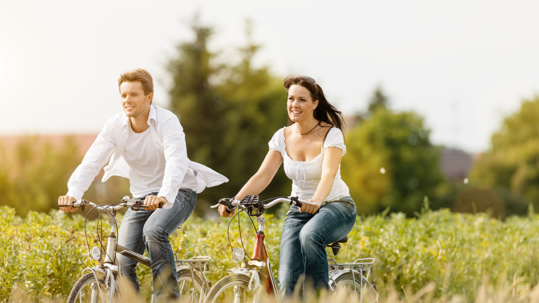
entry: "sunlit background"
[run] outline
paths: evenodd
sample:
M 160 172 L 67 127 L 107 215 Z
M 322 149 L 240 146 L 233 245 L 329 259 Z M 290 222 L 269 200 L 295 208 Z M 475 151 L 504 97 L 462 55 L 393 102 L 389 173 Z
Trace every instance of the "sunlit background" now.
M 0 69 L 3 118 L 0 122 L 0 135 L 51 133 L 98 132 L 106 119 L 119 110 L 116 80 L 121 72 L 137 67 L 147 68 L 157 80 L 156 103 L 166 106 L 169 77 L 165 69 L 167 60 L 172 56 L 176 43 L 192 38 L 187 25 L 197 11 L 202 21 L 215 26 L 217 32 L 213 48 L 225 53 L 233 50 L 245 40 L 244 25 L 246 19 L 252 20 L 254 40 L 263 47 L 255 62 L 269 65 L 275 73 L 285 76 L 292 73 L 310 75 L 322 85 L 331 100 L 348 115 L 365 110 L 368 97 L 377 85 L 381 85 L 390 98 L 391 109 L 412 110 L 424 115 L 434 143 L 455 147 L 474 153 L 487 149 L 491 133 L 498 127 L 506 114 L 517 109 L 523 97 L 532 97 L 539 89 L 539 64 L 536 59 L 539 47 L 536 31 L 539 26 L 535 13 L 539 8 L 539 3 L 532 1 L 374 1 L 273 1 L 269 2 L 247 1 L 106 1 L 79 2 L 55 1 L 2 1 L 0 5 Z
M 270 1 L 100 1 L 84 2 L 62 1 L 0 1 L 0 158 L 0 183 L 6 196 L 3 203 L 20 207 L 21 211 L 54 209 L 55 197 L 65 193 L 67 179 L 107 119 L 120 111 L 117 79 L 122 72 L 140 67 L 152 72 L 155 82 L 155 103 L 172 110 L 179 115 L 186 131 L 189 156 L 227 175 L 231 180 L 227 185 L 208 191 L 199 197 L 209 203 L 224 195 L 233 195 L 256 169 L 267 149 L 267 142 L 273 133 L 286 122 L 285 93 L 278 83 L 289 74 L 310 75 L 322 86 L 329 100 L 341 110 L 350 124 L 347 133 L 348 154 L 343 160 L 343 179 L 348 183 L 362 213 L 374 213 L 389 208 L 412 215 L 428 197 L 440 207 L 459 209 L 457 201 L 470 209 L 475 196 L 491 197 L 475 189 L 488 188 L 507 205 L 506 215 L 526 212 L 526 203 L 538 203 L 539 168 L 525 166 L 534 161 L 534 118 L 521 118 L 523 125 L 514 124 L 497 144 L 505 148 L 503 153 L 491 143 L 493 134 L 508 127 L 502 121 L 518 112 L 535 112 L 521 109 L 522 100 L 534 100 L 539 91 L 539 41 L 537 37 L 539 3 L 531 1 Z M 182 47 L 194 45 L 197 33 L 192 24 L 213 30 L 206 47 L 214 55 L 210 66 L 228 65 L 227 73 L 207 74 L 210 83 L 197 91 L 194 69 L 181 71 L 184 79 L 174 80 L 172 75 L 182 68 L 174 60 L 199 64 Z M 122 195 L 126 188 L 124 180 L 104 185 L 97 181 L 86 194 L 99 200 L 109 200 Z M 289 191 L 289 180 L 279 173 L 266 194 L 284 194 Z M 239 49 L 255 44 L 260 48 L 248 59 L 251 69 L 241 71 L 241 62 L 247 58 Z M 371 107 L 374 95 L 383 102 L 389 114 L 376 116 Z M 515 145 L 510 139 L 513 133 L 527 137 Z M 467 187 L 470 191 L 463 201 L 458 194 Z M 244 82 L 227 79 L 227 75 L 244 78 Z M 262 78 L 255 75 L 265 67 L 269 68 Z M 32 192 L 22 185 L 32 183 L 36 190 Z M 64 143 L 67 135 L 74 135 L 72 143 Z M 495 200 L 484 198 L 488 209 Z M 51 142 L 50 151 L 43 147 L 43 142 Z M 197 207 L 206 215 L 202 201 Z M 237 125 L 222 122 L 237 119 Z M 199 110 L 206 105 L 210 111 Z

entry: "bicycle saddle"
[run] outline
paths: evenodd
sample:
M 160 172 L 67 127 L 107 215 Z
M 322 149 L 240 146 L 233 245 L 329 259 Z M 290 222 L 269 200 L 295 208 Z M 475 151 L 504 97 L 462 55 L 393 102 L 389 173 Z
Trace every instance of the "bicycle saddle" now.
M 346 243 L 348 240 L 348 235 L 345 236 L 345 237 L 331 244 L 328 244 L 327 247 L 331 247 L 332 249 L 333 254 L 336 256 L 338 253 L 341 247 L 340 243 Z

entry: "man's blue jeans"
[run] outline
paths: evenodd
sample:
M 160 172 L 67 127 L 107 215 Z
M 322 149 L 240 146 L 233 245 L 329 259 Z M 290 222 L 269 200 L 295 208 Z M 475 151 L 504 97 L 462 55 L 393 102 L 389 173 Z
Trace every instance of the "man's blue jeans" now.
M 322 205 L 315 215 L 304 212 L 300 213 L 299 208 L 292 206 L 288 212 L 282 232 L 279 277 L 281 289 L 286 297 L 290 297 L 299 278 L 303 273 L 306 280 L 312 282 L 315 288 L 328 288 L 328 282 L 329 278 L 326 245 L 333 243 L 345 237 L 351 230 L 356 220 L 356 207 L 351 197 L 345 197 L 336 202 Z
M 179 291 L 175 267 L 175 261 L 173 251 L 170 243 L 168 237 L 186 221 L 193 211 L 196 204 L 197 195 L 195 190 L 181 188 L 178 193 L 171 209 L 158 209 L 154 211 L 148 210 L 144 210 L 134 211 L 130 208 L 126 213 L 121 224 L 118 235 L 118 243 L 123 246 L 142 255 L 147 248 L 152 265 L 153 288 L 156 293 L 165 293 L 179 297 Z M 120 265 L 120 269 L 127 278 L 131 281 L 138 291 L 141 291 L 137 278 L 135 269 L 137 262 L 127 257 L 117 254 L 118 260 Z M 157 195 L 157 193 L 152 193 L 149 195 Z

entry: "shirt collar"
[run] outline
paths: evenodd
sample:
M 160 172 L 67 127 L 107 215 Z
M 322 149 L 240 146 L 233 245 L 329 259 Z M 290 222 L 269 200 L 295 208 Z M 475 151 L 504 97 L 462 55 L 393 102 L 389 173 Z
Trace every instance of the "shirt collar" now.
M 150 106 L 150 110 L 148 118 L 148 125 L 152 125 L 150 124 L 150 120 L 153 120 L 153 124 L 155 124 L 156 120 L 156 111 L 155 106 L 151 105 Z M 130 124 L 129 117 L 128 117 L 125 115 L 124 115 L 122 123 L 122 125 L 124 128 L 131 125 Z

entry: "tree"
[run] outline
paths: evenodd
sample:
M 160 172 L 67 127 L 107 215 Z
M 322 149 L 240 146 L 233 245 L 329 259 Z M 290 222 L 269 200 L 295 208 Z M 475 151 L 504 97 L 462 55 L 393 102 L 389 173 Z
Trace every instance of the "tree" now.
M 476 162 L 470 174 L 470 181 L 476 185 L 509 190 L 513 195 L 524 197 L 526 201 L 533 202 L 535 207 L 539 207 L 539 126 L 536 121 L 539 114 L 539 97 L 537 96 L 532 99 L 524 100 L 519 111 L 505 118 L 500 129 L 492 135 L 490 150 L 481 156 Z
M 346 137 L 347 153 L 343 158 L 342 172 L 343 178 L 350 188 L 351 194 L 355 201 L 359 212 L 370 213 L 380 211 L 388 207 L 393 211 L 400 211 L 410 215 L 421 208 L 425 195 L 432 198 L 435 194 L 437 187 L 444 181 L 439 166 L 439 151 L 429 140 L 429 130 L 425 129 L 423 119 L 416 114 L 409 112 L 392 113 L 381 106 L 375 109 L 371 116 L 352 129 Z M 383 96 L 382 90 L 377 89 L 378 95 Z
M 196 19 L 191 27 L 195 35 L 195 41 L 181 43 L 178 47 L 178 56 L 171 61 L 168 68 L 174 80 L 170 90 L 171 108 L 180 118 L 186 134 L 188 154 L 191 159 L 206 165 L 228 177 L 230 183 L 206 190 L 199 200 L 198 213 L 204 212 L 209 203 L 215 203 L 219 198 L 234 196 L 244 183 L 256 172 L 268 150 L 268 142 L 275 131 L 286 125 L 287 120 L 285 91 L 282 85 L 282 80 L 271 73 L 268 67 L 255 67 L 252 62 L 260 46 L 253 43 L 250 35 L 251 27 L 247 24 L 247 44 L 238 50 L 240 61 L 232 64 L 229 58 L 224 64 L 219 62 L 219 53 L 209 51 L 208 46 L 213 34 L 212 28 L 201 25 Z M 268 196 L 284 195 L 290 191 L 290 183 L 283 173 L 278 173 L 266 191 Z
M 368 109 L 368 114 L 372 114 L 379 108 L 387 109 L 389 104 L 389 100 L 388 96 L 384 93 L 382 88 L 381 86 L 377 86 L 369 100 Z

